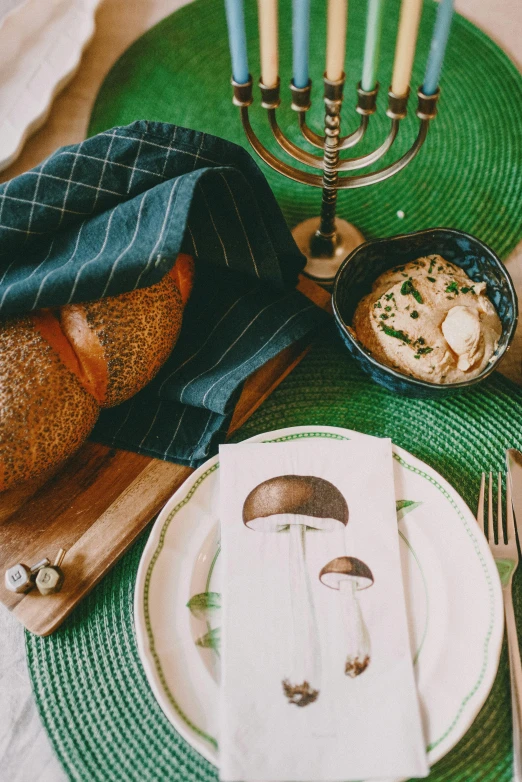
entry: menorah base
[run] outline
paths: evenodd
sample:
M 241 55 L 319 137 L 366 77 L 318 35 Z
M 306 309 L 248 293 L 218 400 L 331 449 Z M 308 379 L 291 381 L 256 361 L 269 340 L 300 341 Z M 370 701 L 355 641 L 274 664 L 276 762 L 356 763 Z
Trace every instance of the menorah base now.
M 301 251 L 307 257 L 307 263 L 303 273 L 320 284 L 327 286 L 332 284 L 339 267 L 348 254 L 365 241 L 364 237 L 356 227 L 344 220 L 336 217 L 336 235 L 331 239 L 321 236 L 318 232 L 320 224 L 320 217 L 307 219 L 293 228 L 292 233 L 295 241 Z

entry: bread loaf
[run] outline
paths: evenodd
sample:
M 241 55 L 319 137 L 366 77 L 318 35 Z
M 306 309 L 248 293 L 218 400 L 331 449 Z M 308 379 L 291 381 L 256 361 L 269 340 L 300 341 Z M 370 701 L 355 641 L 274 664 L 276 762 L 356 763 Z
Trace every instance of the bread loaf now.
M 139 391 L 153 378 L 169 355 L 179 335 L 183 310 L 193 283 L 193 260 L 181 254 L 170 272 L 156 285 L 97 301 L 63 306 L 54 311 L 41 310 L 22 317 L 12 318 L 0 323 L 0 492 L 33 477 L 67 459 L 89 435 L 97 419 L 100 407 L 109 407 L 120 403 Z

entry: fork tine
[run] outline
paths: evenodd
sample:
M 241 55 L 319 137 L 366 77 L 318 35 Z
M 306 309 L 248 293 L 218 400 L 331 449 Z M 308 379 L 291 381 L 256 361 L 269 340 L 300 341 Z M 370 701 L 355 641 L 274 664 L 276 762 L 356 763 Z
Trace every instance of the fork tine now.
M 508 543 L 512 541 L 516 541 L 516 534 L 512 501 L 512 495 L 511 482 L 508 475 L 506 479 L 506 507 L 507 529 L 507 537 Z
M 486 473 L 482 472 L 480 488 L 476 519 L 479 524 L 483 530 L 484 524 L 484 510 L 485 488 L 485 474 Z
M 499 543 L 505 543 L 505 540 L 503 524 L 502 496 L 502 476 L 499 470 L 497 478 L 497 538 Z
M 493 543 L 495 542 L 494 538 L 493 505 L 493 484 L 492 473 L 491 470 L 489 474 L 488 489 L 488 507 L 487 530 L 487 537 L 489 541 Z

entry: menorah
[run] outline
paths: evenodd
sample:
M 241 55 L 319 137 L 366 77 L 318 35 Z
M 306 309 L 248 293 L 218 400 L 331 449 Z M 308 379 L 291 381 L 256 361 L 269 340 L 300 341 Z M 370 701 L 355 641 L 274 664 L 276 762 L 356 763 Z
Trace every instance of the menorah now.
M 366 173 L 342 175 L 342 172 L 359 171 L 377 162 L 390 150 L 398 135 L 401 121 L 406 117 L 409 91 L 400 96 L 388 91 L 387 115 L 391 121 L 389 131 L 383 142 L 373 151 L 358 157 L 347 158 L 341 157 L 341 152 L 356 147 L 366 134 L 370 116 L 375 113 L 379 84 L 369 91 L 363 90 L 360 83 L 357 87 L 357 102 L 355 110 L 360 116 L 359 127 L 347 136 L 341 137 L 341 113 L 345 79 L 344 74 L 337 82 L 324 77 L 324 94 L 325 112 L 324 135 L 317 134 L 308 124 L 306 116 L 311 106 L 312 81 L 302 88 L 298 88 L 291 81 L 292 109 L 298 113 L 300 131 L 308 144 L 323 152 L 315 154 L 300 147 L 287 138 L 278 124 L 277 109 L 280 105 L 280 82 L 270 88 L 260 82 L 261 106 L 267 110 L 268 121 L 272 134 L 280 148 L 291 157 L 312 168 L 323 171 L 319 174 L 303 171 L 279 159 L 260 142 L 251 125 L 248 108 L 253 102 L 253 87 L 251 75 L 246 83 L 237 83 L 232 79 L 234 104 L 240 108 L 243 127 L 250 144 L 262 160 L 275 170 L 294 181 L 322 189 L 321 217 L 310 218 L 299 224 L 293 230 L 294 239 L 307 259 L 305 274 L 326 285 L 331 283 L 341 262 L 364 238 L 354 226 L 336 216 L 337 194 L 339 190 L 365 187 L 388 179 L 406 167 L 419 151 L 426 138 L 430 121 L 436 116 L 439 89 L 427 96 L 419 87 L 417 113 L 420 122 L 417 135 L 409 150 L 394 162 L 376 171 Z

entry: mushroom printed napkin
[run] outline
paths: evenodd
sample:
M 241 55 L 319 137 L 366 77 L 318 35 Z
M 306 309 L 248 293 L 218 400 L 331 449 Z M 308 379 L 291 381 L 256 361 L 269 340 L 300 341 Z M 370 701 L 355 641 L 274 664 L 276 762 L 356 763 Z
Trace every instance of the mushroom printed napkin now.
M 426 776 L 429 771 L 411 656 L 397 532 L 391 441 L 362 435 L 348 442 L 329 440 L 280 443 L 225 445 L 220 448 L 220 507 L 223 580 L 222 670 L 220 700 L 220 779 L 226 782 L 335 782 L 350 780 Z

